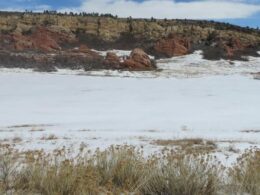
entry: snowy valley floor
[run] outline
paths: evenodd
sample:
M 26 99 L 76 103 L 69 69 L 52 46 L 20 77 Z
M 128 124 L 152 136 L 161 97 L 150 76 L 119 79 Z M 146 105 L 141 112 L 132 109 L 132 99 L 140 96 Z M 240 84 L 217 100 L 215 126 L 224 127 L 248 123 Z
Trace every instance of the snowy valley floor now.
M 260 81 L 252 78 L 251 73 L 260 71 L 260 60 L 254 57 L 247 62 L 236 62 L 232 64 L 226 61 L 211 62 L 201 59 L 199 52 L 187 56 L 158 61 L 158 65 L 161 71 L 149 72 L 140 72 L 94 71 L 90 72 L 61 70 L 56 73 L 38 73 L 28 70 L 0 69 L 0 145 L 10 144 L 21 151 L 36 150 L 42 149 L 49 151 L 65 146 L 76 151 L 83 146 L 93 150 L 98 147 L 104 149 L 113 144 L 128 144 L 142 147 L 148 154 L 166 147 L 175 148 L 181 145 L 173 140 L 195 140 L 204 139 L 203 143 L 193 143 L 199 145 L 208 142 L 215 146 L 212 151 L 226 166 L 232 163 L 237 156 L 246 149 L 253 147 L 260 148 Z

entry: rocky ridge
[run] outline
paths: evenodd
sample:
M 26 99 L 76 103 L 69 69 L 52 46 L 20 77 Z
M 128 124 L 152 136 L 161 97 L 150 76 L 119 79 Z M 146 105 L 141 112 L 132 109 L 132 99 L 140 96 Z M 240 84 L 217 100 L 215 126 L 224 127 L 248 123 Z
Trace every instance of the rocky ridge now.
M 260 32 L 256 30 L 220 23 L 204 21 L 180 20 L 132 19 L 133 18 L 121 19 L 110 17 L 55 14 L 17 13 L 7 12 L 0 12 L 0 66 L 9 67 L 14 67 L 33 68 L 44 71 L 52 71 L 56 68 L 69 68 L 74 69 L 83 68 L 87 70 L 98 69 L 148 70 L 154 69 L 155 65 L 147 54 L 153 55 L 157 58 L 164 58 L 185 55 L 199 49 L 204 52 L 204 58 L 214 60 L 222 59 L 239 60 L 245 60 L 243 56 L 258 56 L 260 55 L 256 52 L 260 50 Z M 134 50 L 129 57 L 120 58 L 112 53 L 108 53 L 105 58 L 100 55 L 91 49 L 102 50 L 115 49 Z

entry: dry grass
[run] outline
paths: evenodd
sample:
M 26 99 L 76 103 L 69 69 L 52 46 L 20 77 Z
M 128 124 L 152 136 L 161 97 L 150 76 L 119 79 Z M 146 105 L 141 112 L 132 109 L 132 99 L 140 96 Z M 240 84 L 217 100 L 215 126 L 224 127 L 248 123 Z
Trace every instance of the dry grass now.
M 13 150 L 8 147 L 10 146 L 7 146 L 0 149 L 0 194 L 7 194 L 5 195 L 11 194 L 12 190 L 13 190 L 17 172 L 18 168 L 17 162 L 17 158 L 16 151 Z
M 241 151 L 238 149 L 236 149 L 234 145 L 229 145 L 226 149 L 227 151 L 235 153 L 239 153 Z
M 42 132 L 46 130 L 42 128 L 38 128 L 34 127 L 29 131 L 32 132 Z
M 217 149 L 217 145 L 212 141 L 200 139 L 181 139 L 179 140 L 156 140 L 151 143 L 152 144 L 166 147 L 166 148 L 170 146 L 173 147 L 175 147 L 175 151 L 180 154 L 180 153 L 187 154 L 201 154 L 213 152 Z
M 158 133 L 159 131 L 160 130 L 151 129 L 149 130 L 144 130 L 144 132 L 154 133 Z
M 220 174 L 223 168 L 217 164 L 213 163 L 211 157 L 205 158 L 191 155 L 187 156 L 183 156 L 180 158 L 176 158 L 169 155 L 164 163 L 160 163 L 158 168 L 152 169 L 149 175 L 147 182 L 144 183 L 141 189 L 142 194 L 161 194 L 166 195 L 170 194 L 183 195 L 198 195 L 205 194 L 210 195 L 217 194 L 220 188 Z
M 90 132 L 92 130 L 86 129 L 81 129 L 77 131 L 81 132 Z
M 260 130 L 244 130 L 240 132 L 247 133 L 260 133 Z
M 53 134 L 49 134 L 51 135 L 44 136 L 39 139 L 47 141 L 52 140 L 56 140 L 59 138 L 55 135 Z
M 7 128 L 30 128 L 41 127 L 45 127 L 54 126 L 50 124 L 23 124 L 19 125 L 10 126 Z
M 172 195 L 202 195 L 229 194 L 233 195 L 246 193 L 256 195 L 259 190 L 259 165 L 260 151 L 250 151 L 243 155 L 238 161 L 236 165 L 229 170 L 229 178 L 223 177 L 224 168 L 213 157 L 196 155 L 175 156 L 171 153 L 167 153 L 160 156 L 154 155 L 144 158 L 142 151 L 131 146 L 112 146 L 104 151 L 97 151 L 93 153 L 79 154 L 75 159 L 67 159 L 65 149 L 55 151 L 52 155 L 45 154 L 43 151 L 31 152 L 22 155 L 10 150 L 6 150 L 0 153 L 0 194 L 10 194 L 14 195 L 27 194 L 56 195 L 74 195 L 117 194 Z M 21 163 L 17 167 L 18 157 Z M 242 173 L 238 172 L 241 168 Z M 240 186 L 235 188 L 231 186 Z
M 12 140 L 13 143 L 18 143 L 22 142 L 22 138 L 17 136 L 15 136 Z
M 236 165 L 229 170 L 229 175 L 231 179 L 231 185 L 230 189 L 234 192 L 238 191 L 242 194 L 259 195 L 260 193 L 260 150 L 258 150 L 254 152 L 251 151 L 253 150 L 249 150 L 240 157 L 237 160 L 237 161 Z
M 11 129 L 6 130 L 8 129 L 2 130 L 1 128 L 0 132 L 15 132 L 13 131 L 15 130 Z
M 202 139 L 181 139 L 177 140 L 157 140 L 154 142 L 153 143 L 155 144 L 164 146 L 175 145 L 187 146 L 188 145 L 200 145 L 204 144 Z
M 7 128 L 21 128 L 34 127 L 34 125 L 26 124 L 21 124 L 23 125 L 18 125 L 10 126 Z

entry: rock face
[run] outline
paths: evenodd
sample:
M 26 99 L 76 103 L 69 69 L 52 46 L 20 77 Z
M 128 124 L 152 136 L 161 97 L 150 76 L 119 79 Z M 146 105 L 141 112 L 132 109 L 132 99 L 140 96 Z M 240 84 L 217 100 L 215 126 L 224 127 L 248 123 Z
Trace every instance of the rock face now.
M 161 39 L 156 43 L 154 47 L 155 55 L 158 57 L 169 57 L 185 55 L 189 53 L 190 47 L 190 42 L 189 40 L 184 38 L 180 38 L 176 36 L 172 35 L 171 35 L 167 38 Z
M 250 50 L 255 46 L 251 43 L 243 44 L 239 39 L 233 38 L 231 38 L 227 41 L 222 41 L 220 45 L 220 47 L 222 47 L 224 49 L 226 57 L 230 59 L 235 58 L 237 58 L 242 55 L 240 54 L 244 52 L 242 51 L 246 51 L 250 52 Z
M 136 48 L 131 52 L 130 57 L 123 62 L 121 64 L 122 67 L 127 69 L 134 70 L 151 70 L 155 68 L 155 64 L 153 63 L 149 57 L 142 49 L 138 48 Z
M 4 36 L 0 37 L 2 43 L 3 42 L 8 43 L 8 45 L 2 46 L 2 49 L 7 49 L 7 48 L 13 51 L 21 52 L 28 51 L 52 52 L 53 52 L 61 50 L 62 46 L 64 43 L 69 44 L 76 42 L 76 40 L 72 33 L 62 32 L 61 29 L 49 28 L 40 26 L 36 26 L 38 27 L 33 28 L 28 32 L 22 34 L 22 33 L 18 32 L 14 32 L 7 36 Z
M 226 52 L 227 57 L 233 57 L 236 51 L 244 50 L 246 47 L 243 45 L 242 44 L 239 39 L 237 39 L 231 38 L 227 43 L 223 44 L 223 46 Z
M 210 40 L 207 44 L 209 45 L 204 48 L 204 57 L 207 59 L 217 60 L 221 59 L 238 60 L 245 60 L 244 56 L 259 56 L 256 51 L 259 49 L 257 45 L 253 42 L 250 41 L 246 42 L 241 41 L 239 38 L 233 37 L 228 38 L 230 39 L 225 39 L 219 36 L 217 36 L 210 39 Z

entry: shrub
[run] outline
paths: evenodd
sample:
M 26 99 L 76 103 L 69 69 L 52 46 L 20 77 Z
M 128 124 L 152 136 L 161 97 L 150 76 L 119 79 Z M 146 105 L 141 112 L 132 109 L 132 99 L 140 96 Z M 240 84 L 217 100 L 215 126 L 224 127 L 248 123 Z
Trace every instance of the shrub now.
M 250 149 L 252 150 L 247 151 L 241 156 L 237 159 L 237 163 L 229 170 L 229 174 L 231 181 L 231 185 L 230 189 L 234 192 L 238 194 L 242 194 L 259 195 L 260 189 L 260 149 L 256 150 Z
M 142 188 L 142 192 L 145 194 L 158 194 L 165 195 L 170 194 L 193 195 L 198 195 L 205 194 L 210 195 L 217 194 L 220 186 L 220 173 L 222 172 L 221 167 L 213 162 L 211 157 L 206 158 L 202 156 L 194 156 L 192 155 L 188 156 L 184 156 L 177 158 L 169 156 L 167 158 L 166 164 L 159 165 L 159 168 L 155 169 L 150 175 L 150 179 L 145 184 Z

